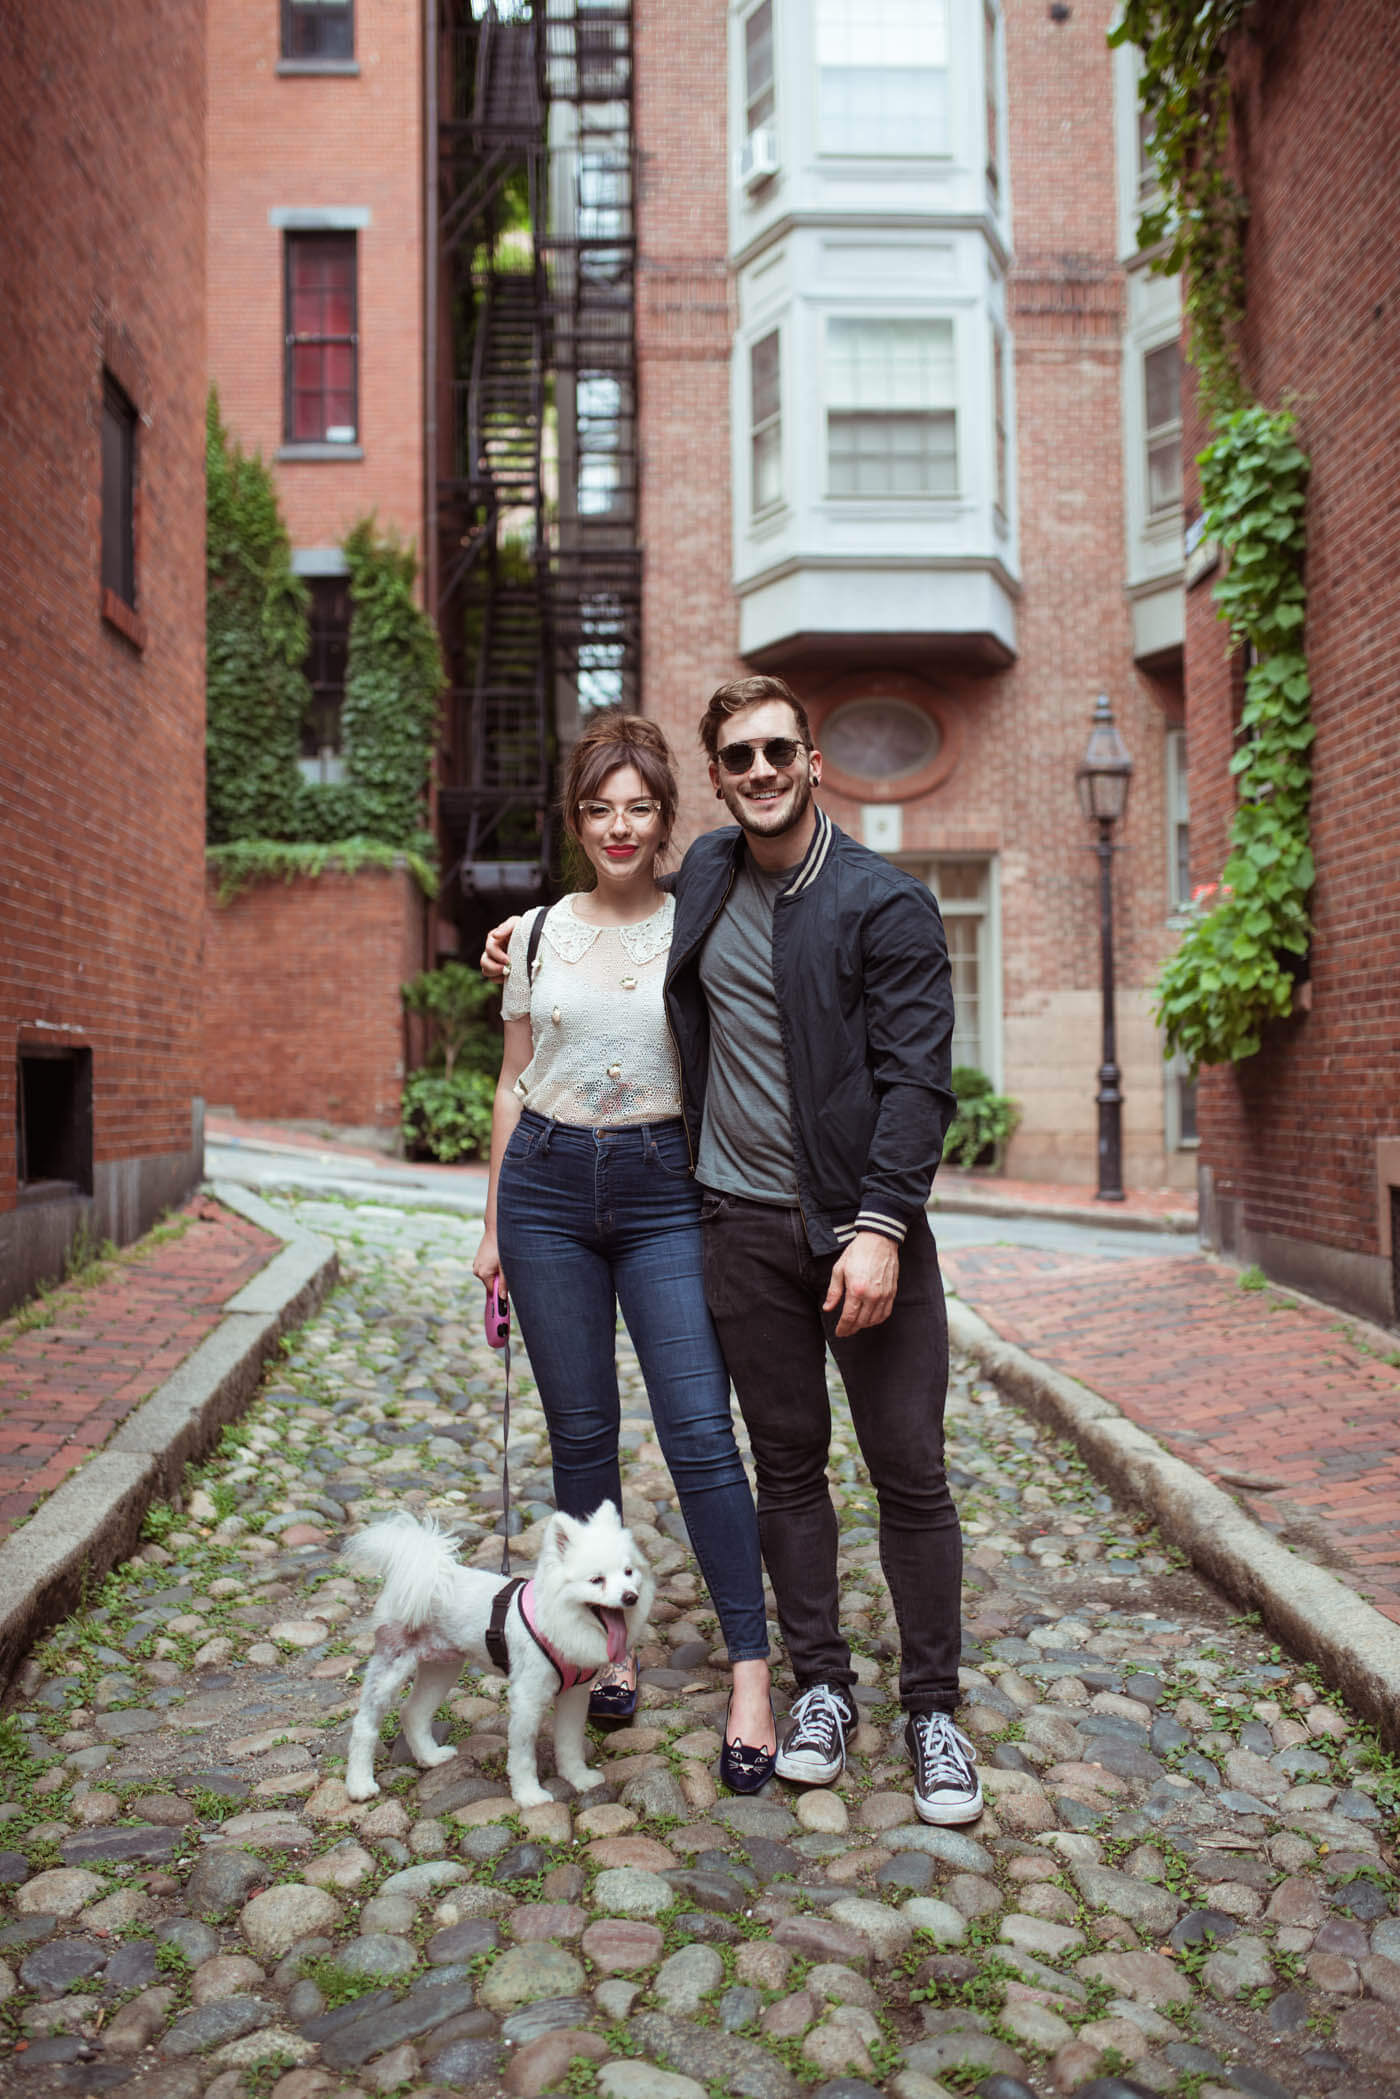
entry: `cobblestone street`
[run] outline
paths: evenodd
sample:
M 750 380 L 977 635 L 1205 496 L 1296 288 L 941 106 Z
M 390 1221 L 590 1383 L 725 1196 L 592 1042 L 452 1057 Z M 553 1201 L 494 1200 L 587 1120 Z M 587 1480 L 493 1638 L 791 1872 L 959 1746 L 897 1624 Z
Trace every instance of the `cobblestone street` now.
M 1400 1774 L 1361 1724 L 1102 1492 L 1075 1455 L 955 1366 L 948 1452 L 967 1542 L 962 1725 L 977 1742 L 988 1811 L 969 1829 L 934 1829 L 914 1819 L 887 1593 L 845 1403 L 833 1392 L 845 1618 L 859 1659 L 861 1720 L 845 1776 L 834 1789 L 733 1798 L 715 1784 L 727 1673 L 629 1352 L 623 1352 L 625 1513 L 659 1581 L 636 1724 L 595 1740 L 601 1787 L 520 1812 L 505 1793 L 501 1681 L 467 1675 L 443 1714 L 457 1759 L 420 1777 L 397 1740 L 372 1803 L 347 1800 L 343 1759 L 373 1591 L 339 1566 L 342 1537 L 369 1514 L 406 1506 L 451 1520 L 475 1565 L 499 1566 L 501 1371 L 482 1338 L 469 1217 L 306 1199 L 283 1207 L 337 1244 L 344 1277 L 176 1509 L 153 1510 L 140 1553 L 35 1652 L 0 1719 L 0 2090 L 31 2096 L 126 2089 L 144 2099 L 312 2099 L 318 2094 L 599 2092 L 613 2099 L 787 2099 L 787 2095 L 1020 2098 L 1150 2091 L 1207 2099 L 1388 2099 L 1400 2089 L 1400 1893 L 1395 1846 Z M 510 1467 L 528 1562 L 551 1503 L 544 1424 L 518 1354 Z

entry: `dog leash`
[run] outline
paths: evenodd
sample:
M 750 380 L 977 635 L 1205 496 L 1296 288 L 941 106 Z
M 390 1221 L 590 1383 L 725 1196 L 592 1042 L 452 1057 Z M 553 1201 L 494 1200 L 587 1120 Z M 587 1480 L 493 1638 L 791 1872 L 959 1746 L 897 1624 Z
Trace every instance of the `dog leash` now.
M 510 1426 L 511 1329 L 509 1304 L 498 1274 L 488 1288 L 485 1321 L 486 1337 L 490 1346 L 502 1352 L 505 1383 L 503 1430 L 502 1488 L 503 1542 L 501 1573 L 508 1578 L 511 1571 L 509 1534 L 510 1500 L 508 1453 Z

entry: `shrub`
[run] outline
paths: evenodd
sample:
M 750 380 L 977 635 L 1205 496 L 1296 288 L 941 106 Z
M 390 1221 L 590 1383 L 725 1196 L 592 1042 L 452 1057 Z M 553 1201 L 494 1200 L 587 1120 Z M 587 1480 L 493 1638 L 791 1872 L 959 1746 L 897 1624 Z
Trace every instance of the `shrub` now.
M 946 1136 L 943 1151 L 944 1162 L 962 1168 L 981 1164 L 999 1167 L 1006 1144 L 1019 1122 L 1019 1108 L 1011 1098 L 994 1092 L 990 1079 L 976 1067 L 955 1066 L 951 1074 L 951 1087 L 957 1099 L 957 1112 Z
M 408 1077 L 401 1098 L 401 1127 L 405 1148 L 411 1155 L 432 1157 L 447 1163 L 489 1153 L 492 1108 L 502 1040 L 494 1021 L 496 990 L 473 969 L 461 963 L 449 963 L 421 973 L 401 987 L 406 1008 L 429 1020 L 432 1038 L 426 1066 Z
M 422 1068 L 407 1077 L 401 1099 L 401 1125 L 405 1150 L 412 1156 L 428 1156 L 445 1163 L 488 1154 L 496 1078 L 479 1070 L 461 1070 L 451 1074 Z

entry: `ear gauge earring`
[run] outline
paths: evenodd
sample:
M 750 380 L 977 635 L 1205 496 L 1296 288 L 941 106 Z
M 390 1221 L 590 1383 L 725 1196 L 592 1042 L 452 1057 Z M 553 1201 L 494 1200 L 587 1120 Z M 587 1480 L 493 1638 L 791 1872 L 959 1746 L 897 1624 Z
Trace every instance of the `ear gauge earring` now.
M 718 799 L 723 800 L 722 790 L 716 787 L 715 792 L 715 798 Z

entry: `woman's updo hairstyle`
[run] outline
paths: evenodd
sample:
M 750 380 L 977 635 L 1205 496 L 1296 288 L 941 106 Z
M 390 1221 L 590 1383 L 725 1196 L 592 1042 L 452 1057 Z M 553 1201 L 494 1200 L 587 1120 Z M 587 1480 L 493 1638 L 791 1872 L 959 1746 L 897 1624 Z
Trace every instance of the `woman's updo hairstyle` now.
M 678 792 L 671 749 L 657 724 L 644 716 L 611 709 L 592 718 L 570 752 L 562 792 L 562 814 L 566 831 L 577 841 L 580 837 L 578 804 L 597 797 L 611 775 L 627 766 L 633 766 L 643 780 L 647 795 L 660 804 L 661 850 L 665 849 L 674 826 L 678 803 Z

